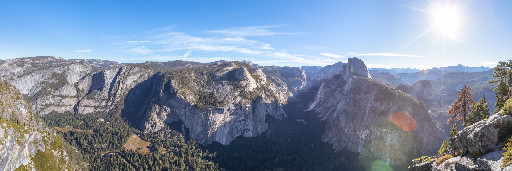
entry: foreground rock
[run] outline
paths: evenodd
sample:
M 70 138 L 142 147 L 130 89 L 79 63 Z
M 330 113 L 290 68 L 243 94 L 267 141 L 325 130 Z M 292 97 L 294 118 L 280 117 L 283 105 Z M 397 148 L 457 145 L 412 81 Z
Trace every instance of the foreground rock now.
M 372 80 L 364 63 L 356 58 L 350 58 L 340 73 L 327 80 L 320 86 L 319 91 L 309 109 L 318 112 L 321 119 L 327 122 L 327 130 L 323 137 L 324 141 L 330 142 L 336 150 L 346 149 L 361 153 L 361 157 L 365 165 L 377 160 L 381 160 L 393 166 L 401 166 L 409 164 L 408 158 L 438 148 L 441 141 L 441 132 L 430 117 L 424 105 L 408 95 L 385 85 Z
M 436 157 L 430 157 L 430 160 L 424 161 L 413 160 L 411 170 L 423 170 L 428 167 L 434 170 L 512 170 L 512 166 L 502 167 L 504 140 L 502 139 L 512 133 L 507 132 L 512 124 L 512 116 L 508 115 L 501 116 L 501 113 L 497 113 L 486 120 L 480 121 L 461 130 L 455 136 L 453 142 L 450 146 L 448 153 L 453 153 L 455 157 L 445 160 L 440 160 Z

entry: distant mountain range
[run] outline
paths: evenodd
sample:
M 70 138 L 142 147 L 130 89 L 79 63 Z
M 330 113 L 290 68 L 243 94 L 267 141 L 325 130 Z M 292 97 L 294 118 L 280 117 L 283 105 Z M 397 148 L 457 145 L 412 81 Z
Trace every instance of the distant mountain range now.
M 423 71 L 436 71 L 455 72 L 481 72 L 490 70 L 492 68 L 480 66 L 481 67 L 475 67 L 465 66 L 460 64 L 456 66 L 438 67 L 440 68 L 436 67 L 430 69 L 426 69 Z M 423 70 L 420 69 L 412 68 L 392 68 L 388 69 L 384 68 L 369 68 L 370 71 L 377 72 L 384 72 L 393 73 L 395 74 L 404 73 L 408 74 L 415 73 Z

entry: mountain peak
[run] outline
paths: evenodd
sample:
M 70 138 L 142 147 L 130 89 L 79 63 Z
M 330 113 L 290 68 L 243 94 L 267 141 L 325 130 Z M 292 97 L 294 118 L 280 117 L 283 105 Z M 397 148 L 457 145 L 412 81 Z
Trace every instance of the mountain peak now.
M 371 77 L 365 64 L 361 59 L 355 57 L 353 58 L 349 58 L 347 64 L 342 67 L 341 74 L 342 74 L 344 79 L 347 80 L 351 77 L 354 76 L 361 76 L 369 78 L 371 78 Z

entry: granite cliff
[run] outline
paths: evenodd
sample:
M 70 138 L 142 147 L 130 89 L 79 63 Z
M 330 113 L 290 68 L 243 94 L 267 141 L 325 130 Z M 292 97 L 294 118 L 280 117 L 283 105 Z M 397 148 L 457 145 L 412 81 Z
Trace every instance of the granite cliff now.
M 13 170 L 17 169 L 40 170 L 79 170 L 87 168 L 87 164 L 82 162 L 76 155 L 73 148 L 68 145 L 51 129 L 47 128 L 37 115 L 33 114 L 31 107 L 24 99 L 19 91 L 8 83 L 0 79 L 0 170 Z
M 441 132 L 430 116 L 424 105 L 411 96 L 378 82 L 372 80 L 365 65 L 359 58 L 349 58 L 348 62 L 338 74 L 322 83 L 314 100 L 308 109 L 316 111 L 321 119 L 326 122 L 327 129 L 322 138 L 333 145 L 336 150 L 346 149 L 356 152 L 360 152 L 363 164 L 368 165 L 377 160 L 381 160 L 393 166 L 405 166 L 411 157 L 428 152 L 439 147 L 441 140 Z
M 305 72 L 297 68 L 272 68 L 274 75 L 267 76 L 261 68 L 254 68 L 248 64 L 240 62 L 221 62 L 206 64 L 194 62 L 177 61 L 169 62 L 148 62 L 141 64 L 131 64 L 125 65 L 97 60 L 68 60 L 52 57 L 35 57 L 6 60 L 1 64 L 0 75 L 20 89 L 22 94 L 26 94 L 35 112 L 41 116 L 50 113 L 69 113 L 86 114 L 97 113 L 121 115 L 135 127 L 146 132 L 152 132 L 160 130 L 164 124 L 182 124 L 182 132 L 200 143 L 207 144 L 216 141 L 226 144 L 239 135 L 251 137 L 258 135 L 266 130 L 267 125 L 264 119 L 268 116 L 279 118 L 286 116 L 282 108 L 289 98 L 305 85 Z
M 291 94 L 285 84 L 279 86 L 270 81 L 260 69 L 254 69 L 246 64 L 235 62 L 226 62 L 224 63 L 208 64 L 174 69 L 167 72 L 154 75 L 131 89 L 126 95 L 121 115 L 131 121 L 133 125 L 147 132 L 157 131 L 165 124 L 182 124 L 183 133 L 200 143 L 207 144 L 216 141 L 222 144 L 228 144 L 237 136 L 253 137 L 267 130 L 266 117 L 273 117 L 279 119 L 286 116 L 282 108 Z M 133 104 L 141 104 L 140 107 L 133 107 Z

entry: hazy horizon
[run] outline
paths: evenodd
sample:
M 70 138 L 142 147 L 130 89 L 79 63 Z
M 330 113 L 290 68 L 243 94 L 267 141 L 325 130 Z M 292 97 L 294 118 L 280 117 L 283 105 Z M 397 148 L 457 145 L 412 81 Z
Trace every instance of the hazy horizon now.
M 45 56 L 39 55 L 41 56 L 22 57 L 14 58 L 10 58 L 0 59 L 1 60 L 18 59 L 23 58 L 44 57 L 52 57 L 61 58 L 67 60 L 78 60 L 82 59 L 89 60 L 103 60 L 116 62 L 122 64 L 132 64 L 150 62 L 163 62 L 182 61 L 192 62 L 209 63 L 223 61 L 232 62 L 232 61 L 226 60 L 219 60 L 207 62 L 193 61 L 180 59 L 165 61 L 154 61 L 132 62 L 121 62 L 113 60 L 97 58 L 65 58 L 57 56 Z M 403 67 L 399 67 L 383 68 L 366 66 L 370 69 L 413 69 L 424 70 L 437 68 L 452 67 L 456 67 L 460 65 L 463 67 L 471 67 L 476 68 L 480 67 L 489 68 L 491 69 L 495 67 L 493 66 L 489 67 L 485 66 L 470 66 L 459 64 L 455 65 L 437 66 L 436 66 L 429 68 L 423 68 Z M 343 61 L 337 61 L 331 64 L 323 65 L 304 65 L 298 66 L 276 65 L 263 65 L 249 61 L 245 60 L 254 64 L 256 64 L 260 66 L 268 66 L 289 67 L 324 67 L 328 65 L 332 65 L 339 62 L 345 63 L 349 62 L 347 60 Z M 234 60 L 234 61 L 238 61 L 240 62 L 245 61 L 243 60 Z M 351 58 L 360 58 L 358 57 L 349 57 L 346 59 Z

